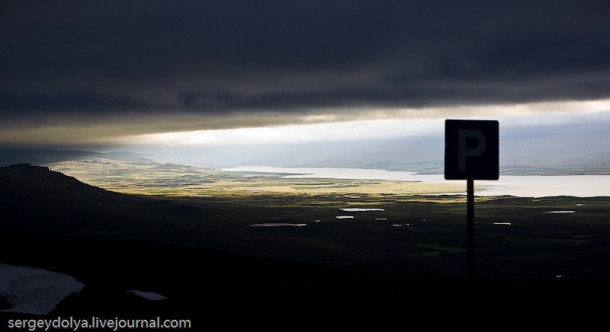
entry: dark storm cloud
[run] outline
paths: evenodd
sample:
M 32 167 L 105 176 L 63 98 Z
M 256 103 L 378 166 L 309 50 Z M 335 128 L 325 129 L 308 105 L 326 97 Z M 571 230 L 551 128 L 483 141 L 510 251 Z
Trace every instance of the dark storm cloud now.
M 302 114 L 310 112 L 372 107 L 416 107 L 605 98 L 610 96 L 610 4 L 606 1 L 277 1 L 222 0 L 218 1 L 5 1 L 0 4 L 0 114 L 5 125 L 13 119 L 46 118 L 50 121 L 60 121 L 73 116 L 89 116 L 94 121 L 102 121 L 105 116 L 183 114 L 218 117 L 239 114 Z

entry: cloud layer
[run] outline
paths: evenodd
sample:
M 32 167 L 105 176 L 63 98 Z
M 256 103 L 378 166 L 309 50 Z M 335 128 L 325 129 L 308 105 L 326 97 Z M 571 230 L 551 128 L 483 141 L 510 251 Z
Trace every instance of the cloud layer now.
M 603 99 L 610 97 L 610 4 L 606 1 L 332 1 L 258 1 L 232 0 L 210 1 L 110 1 L 22 1 L 2 2 L 0 10 L 0 130 L 44 128 L 48 130 L 114 127 L 105 132 L 99 128 L 99 136 L 183 130 L 230 128 L 305 122 L 309 119 L 354 119 L 364 117 L 372 110 L 385 110 L 377 115 L 387 115 L 404 108 L 421 109 L 423 118 L 429 108 L 490 104 L 506 104 L 548 101 Z

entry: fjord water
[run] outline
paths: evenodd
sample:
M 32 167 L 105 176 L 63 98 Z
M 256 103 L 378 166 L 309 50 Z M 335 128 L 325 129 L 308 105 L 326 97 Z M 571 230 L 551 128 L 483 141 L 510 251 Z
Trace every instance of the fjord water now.
M 476 185 L 482 185 L 482 190 L 477 191 L 475 195 L 490 196 L 508 195 L 526 197 L 565 196 L 590 197 L 601 196 L 610 196 L 610 175 L 564 175 L 554 176 L 526 175 L 522 176 L 514 175 L 500 175 L 500 179 L 496 181 L 476 181 Z M 425 183 L 449 183 L 461 180 L 445 180 L 443 174 L 419 174 L 415 172 L 393 171 L 374 169 L 332 168 L 293 168 L 262 166 L 240 166 L 222 169 L 228 172 L 247 172 L 285 174 L 284 178 L 318 178 L 341 179 L 378 180 L 403 181 L 417 181 Z M 448 194 L 459 194 L 462 192 L 448 192 Z M 464 193 L 466 187 L 464 179 Z

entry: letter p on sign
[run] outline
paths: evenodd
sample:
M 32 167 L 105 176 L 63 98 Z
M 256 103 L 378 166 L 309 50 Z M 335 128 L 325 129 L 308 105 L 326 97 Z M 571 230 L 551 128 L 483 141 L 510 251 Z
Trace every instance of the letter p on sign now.
M 497 180 L 499 177 L 499 124 L 496 120 L 446 120 L 445 125 L 445 179 L 476 179 Z

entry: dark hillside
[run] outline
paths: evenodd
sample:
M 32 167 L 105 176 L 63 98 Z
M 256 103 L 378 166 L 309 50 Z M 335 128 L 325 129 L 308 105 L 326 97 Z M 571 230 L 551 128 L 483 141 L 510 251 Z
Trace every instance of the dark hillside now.
M 0 199 L 2 203 L 5 217 L 2 222 L 2 226 L 34 230 L 42 230 L 59 232 L 68 231 L 77 231 L 87 229 L 94 231 L 96 224 L 100 224 L 104 221 L 106 227 L 112 227 L 114 211 L 107 208 L 112 205 L 134 204 L 137 200 L 126 195 L 110 192 L 103 189 L 85 184 L 73 178 L 60 173 L 51 171 L 47 167 L 32 166 L 28 164 L 19 164 L 0 168 Z
M 170 223 L 179 222 L 172 218 L 193 217 L 199 213 L 198 209 L 169 201 L 127 195 L 109 191 L 80 182 L 76 179 L 43 167 L 26 164 L 19 164 L 0 168 L 0 203 L 3 209 L 3 217 L 0 223 L 1 227 L 16 229 L 88 236 L 108 236 L 124 238 L 155 238 L 155 234 L 163 234 L 165 229 L 171 227 Z
M 88 198 L 111 202 L 115 202 L 122 198 L 124 199 L 125 195 L 116 194 L 97 187 L 85 184 L 72 177 L 56 172 L 50 170 L 46 167 L 34 166 L 30 164 L 18 164 L 5 167 L 0 167 L 0 188 L 5 197 L 16 199 L 31 198 L 42 198 L 35 196 L 46 195 L 45 199 L 80 200 Z M 49 196 L 50 193 L 58 196 Z

